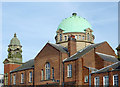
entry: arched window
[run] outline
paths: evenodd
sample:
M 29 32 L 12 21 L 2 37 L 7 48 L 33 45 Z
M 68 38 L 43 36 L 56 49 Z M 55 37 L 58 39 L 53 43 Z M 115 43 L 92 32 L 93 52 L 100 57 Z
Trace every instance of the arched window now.
M 67 40 L 67 36 L 65 36 L 65 42 Z
M 46 75 L 46 80 L 49 80 L 50 78 L 50 63 L 48 63 L 50 62 L 46 63 L 45 68 L 45 75 L 46 73 L 45 77 Z
M 60 41 L 62 41 L 62 34 L 60 34 Z
M 84 38 L 86 37 L 82 36 L 82 40 L 86 39 Z
M 89 42 L 90 39 L 89 32 L 87 35 L 87 39 Z

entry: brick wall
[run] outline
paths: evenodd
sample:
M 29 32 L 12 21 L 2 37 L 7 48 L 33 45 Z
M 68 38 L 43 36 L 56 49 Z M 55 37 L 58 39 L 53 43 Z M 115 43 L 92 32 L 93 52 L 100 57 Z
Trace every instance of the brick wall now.
M 4 64 L 4 74 L 7 73 L 8 73 L 8 85 L 10 85 L 10 71 L 14 70 L 15 69 L 20 66 L 22 65 L 18 64 Z M 4 84 L 5 84 L 5 83 L 4 82 Z
M 56 82 L 53 82 L 52 79 L 52 67 L 54 67 L 54 78 L 57 82 L 59 80 L 60 83 L 60 78 L 62 80 L 61 76 L 62 76 L 60 73 L 62 69 L 61 66 L 62 68 L 62 60 L 60 59 L 64 59 L 68 56 L 67 55 L 63 56 L 61 52 L 57 50 L 49 44 L 46 44 L 45 46 L 37 56 L 36 55 L 35 62 L 35 69 L 34 67 L 35 71 L 35 85 L 49 84 L 56 83 Z M 48 61 L 50 64 L 50 80 L 45 80 L 45 65 Z M 44 81 L 41 80 L 41 72 L 42 68 L 44 72 Z
M 113 75 L 118 74 L 118 79 L 119 77 L 118 83 L 120 87 L 120 71 L 111 71 L 113 72 L 108 72 L 102 73 L 92 74 L 91 77 L 91 85 L 92 85 L 96 84 L 94 83 L 94 79 L 97 75 L 98 76 L 100 80 L 99 81 L 100 85 L 103 85 L 103 77 L 105 76 L 109 76 L 109 85 L 112 86 L 113 84 Z
M 13 82 L 13 76 L 16 75 L 16 84 L 15 85 L 33 85 L 33 69 L 25 69 L 27 70 L 19 71 L 11 73 L 12 77 L 12 81 L 11 85 L 14 85 Z M 32 72 L 32 82 L 29 82 L 29 73 Z M 24 78 L 23 83 L 21 83 L 21 75 L 23 72 Z

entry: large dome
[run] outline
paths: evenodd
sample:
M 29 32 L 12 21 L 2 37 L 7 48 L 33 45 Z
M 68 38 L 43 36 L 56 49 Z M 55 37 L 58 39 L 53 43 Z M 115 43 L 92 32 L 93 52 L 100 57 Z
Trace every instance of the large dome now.
M 84 32 L 84 30 L 88 28 L 92 29 L 90 23 L 84 18 L 77 16 L 77 14 L 75 13 L 73 13 L 72 16 L 65 19 L 60 23 L 57 30 L 60 29 L 64 30 L 63 34 L 64 33 L 75 32 Z
M 16 33 L 15 33 L 13 38 L 11 39 L 10 44 L 11 45 L 20 45 L 20 42 L 16 36 Z

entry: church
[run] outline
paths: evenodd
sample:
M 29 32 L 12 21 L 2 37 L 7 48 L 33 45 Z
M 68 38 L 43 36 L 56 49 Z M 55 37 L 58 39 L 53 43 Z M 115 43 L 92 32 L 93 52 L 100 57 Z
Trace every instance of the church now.
M 113 86 L 120 86 L 120 64 L 119 60 L 120 56 L 120 44 L 116 49 L 119 55 L 116 55 L 114 50 L 112 48 L 106 41 L 98 43 L 94 43 L 95 36 L 93 35 L 93 31 L 90 24 L 86 19 L 81 17 L 76 14 L 78 13 L 74 13 L 69 17 L 64 19 L 59 25 L 56 31 L 56 34 L 55 39 L 56 43 L 52 43 L 48 42 L 46 44 L 36 56 L 35 58 L 28 61 L 24 63 L 22 61 L 22 47 L 18 38 L 17 37 L 16 33 L 15 33 L 13 38 L 12 38 L 8 47 L 8 57 L 3 61 L 4 65 L 4 85 L 30 85 L 35 86 L 33 85 L 46 86 L 57 86 L 61 85 L 65 87 L 76 85 L 82 85 L 89 86 L 93 85 L 100 86 L 98 85 Z

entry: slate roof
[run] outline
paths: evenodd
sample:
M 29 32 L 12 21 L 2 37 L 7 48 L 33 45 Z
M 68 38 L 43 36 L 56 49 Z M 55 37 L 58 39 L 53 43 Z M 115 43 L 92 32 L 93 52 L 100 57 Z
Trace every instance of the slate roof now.
M 64 47 L 59 44 L 48 43 L 57 49 L 62 52 L 68 53 L 68 49 Z
M 101 53 L 97 52 L 95 53 L 100 56 L 103 60 L 111 62 L 118 62 L 118 59 L 114 56 Z
M 21 71 L 22 70 L 34 68 L 34 59 L 32 59 L 26 62 L 22 65 L 10 72 L 11 73 L 18 71 Z
M 120 70 L 120 61 L 117 62 L 113 64 L 103 68 L 96 71 L 93 71 L 92 74 L 97 73 L 101 73 L 105 72 L 110 71 Z M 112 68 L 112 70 L 109 69 Z
M 89 45 L 83 49 L 79 51 L 70 57 L 62 61 L 65 62 L 75 60 L 79 58 L 87 53 L 94 48 L 106 42 L 100 42 L 102 43 L 93 44 Z

